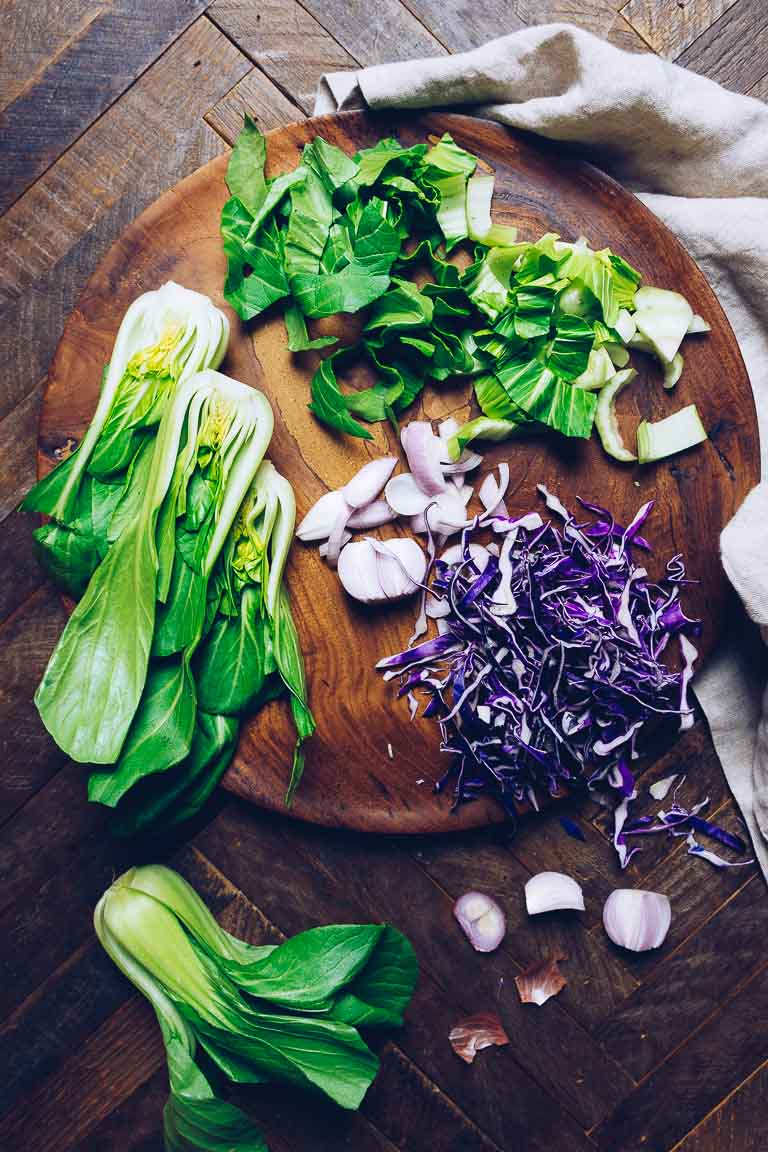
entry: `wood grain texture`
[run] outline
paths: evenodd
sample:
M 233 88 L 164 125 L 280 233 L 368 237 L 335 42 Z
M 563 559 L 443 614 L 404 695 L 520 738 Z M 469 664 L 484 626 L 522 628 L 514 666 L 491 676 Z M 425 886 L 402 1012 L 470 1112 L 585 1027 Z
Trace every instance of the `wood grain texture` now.
M 721 1104 L 675 1148 L 675 1152 L 711 1152 L 715 1149 L 719 1152 L 762 1152 L 768 1142 L 768 1111 L 764 1105 L 768 1096 L 768 1062 L 751 1076 L 731 1095 Z
M 344 49 L 309 12 L 295 0 L 266 0 L 256 8 L 250 0 L 215 0 L 207 14 L 270 79 L 306 113 L 311 113 L 318 83 L 323 73 L 353 69 L 360 61 Z
M 206 0 L 166 0 L 158 5 L 155 0 L 119 0 L 85 11 L 71 36 L 55 46 L 48 58 L 41 60 L 24 87 L 0 114 L 0 212 L 9 206 L 100 115 L 104 112 L 204 9 Z
M 738 4 L 739 0 L 651 0 L 630 0 L 621 10 L 622 16 L 639 34 L 652 49 L 665 58 L 674 59 L 678 56 L 729 9 Z
M 532 1152 L 649 1152 L 762 1152 L 768 1145 L 765 970 L 755 971 L 764 941 L 764 886 L 751 867 L 718 872 L 663 838 L 620 873 L 594 805 L 573 802 L 522 824 L 515 839 L 503 826 L 457 836 L 377 840 L 336 833 L 329 835 L 220 797 L 195 847 L 176 852 L 169 843 L 154 848 L 190 879 L 231 930 L 251 940 L 275 940 L 312 924 L 390 914 L 414 938 L 425 973 L 406 1029 L 377 1040 L 383 1068 L 359 1115 L 344 1114 L 292 1093 L 248 1091 L 237 1095 L 265 1132 L 273 1152 Z M 168 1088 L 155 1024 L 91 935 L 92 905 L 101 888 L 134 857 L 107 836 L 102 812 L 86 805 L 82 769 L 64 763 L 39 725 L 30 694 L 64 617 L 34 564 L 29 537 L 33 519 L 12 510 L 32 477 L 39 393 L 67 314 L 109 246 L 160 192 L 225 148 L 246 105 L 265 127 L 281 126 L 311 110 L 320 73 L 385 61 L 393 34 L 387 27 L 378 43 L 364 28 L 358 57 L 355 22 L 381 28 L 383 11 L 394 29 L 422 27 L 421 40 L 455 52 L 527 22 L 567 19 L 630 48 L 641 46 L 645 27 L 679 45 L 689 36 L 690 65 L 766 100 L 761 5 L 633 0 L 634 28 L 615 16 L 622 0 L 521 0 L 509 5 L 409 0 L 403 5 L 312 6 L 320 21 L 295 0 L 217 0 L 140 76 L 141 52 L 152 54 L 182 2 L 133 5 L 146 30 L 147 47 L 128 43 L 137 72 L 115 69 L 126 90 L 93 94 L 82 68 L 97 28 L 127 12 L 127 0 L 5 0 L 0 55 L 0 107 L 33 108 L 57 76 L 68 92 L 113 101 L 0 221 L 0 328 L 5 338 L 0 390 L 0 536 L 0 757 L 0 1143 L 14 1152 L 162 1152 L 161 1115 Z M 673 923 L 666 947 L 643 958 L 622 953 L 607 942 L 600 920 L 602 902 L 612 887 L 629 884 L 666 892 L 673 904 Z M 685 767 L 696 800 L 709 790 L 723 826 L 740 829 L 704 724 L 700 721 L 676 748 L 655 741 L 639 785 Z M 504 905 L 510 929 L 500 952 L 489 958 L 471 952 L 448 911 L 454 896 L 472 886 L 495 894 Z M 445 1036 L 467 1004 L 498 1009 L 511 1028 L 511 1050 L 486 1052 L 468 1069 L 450 1051 Z M 527 918 L 521 893 L 527 876 L 545 867 L 577 876 L 585 891 L 586 913 Z M 511 979 L 521 966 L 559 947 L 567 952 L 568 989 L 543 1008 L 517 1008 Z M 45 138 L 10 142 L 19 164 L 31 170 L 57 142 Z M 581 824 L 587 843 L 570 840 L 558 822 L 564 812 Z M 52 121 L 74 123 L 85 107 L 75 94 L 75 109 L 56 109 Z M 546 1065 L 560 1070 L 562 1084 L 548 1088 Z M 243 362 L 248 380 L 259 378 L 255 355 Z M 347 48 L 334 39 L 337 16 Z
M 714 324 L 711 336 L 687 348 L 687 371 L 676 391 L 674 409 L 696 398 L 706 426 L 716 422 L 722 395 L 703 385 L 717 363 L 734 419 L 721 450 L 733 464 L 732 475 L 710 443 L 688 456 L 682 465 L 627 470 L 608 461 L 597 442 L 574 444 L 541 439 L 490 452 L 486 464 L 509 459 L 513 472 L 508 506 L 516 512 L 528 511 L 536 502 L 535 482 L 544 482 L 571 504 L 577 495 L 609 505 L 621 522 L 629 522 L 641 499 L 656 498 L 660 513 L 653 536 L 665 557 L 681 551 L 701 581 L 686 600 L 692 616 L 717 622 L 725 602 L 726 578 L 708 561 L 718 534 L 758 474 L 751 393 L 732 332 L 705 281 L 678 243 L 636 199 L 590 167 L 565 159 L 556 147 L 532 144 L 496 125 L 462 117 L 374 117 L 358 113 L 306 122 L 269 134 L 269 171 L 283 171 L 297 164 L 300 146 L 319 131 L 349 152 L 394 131 L 407 143 L 450 129 L 457 141 L 479 152 L 497 171 L 497 212 L 531 238 L 552 230 L 572 239 L 586 230 L 600 247 L 607 244 L 632 261 L 650 281 L 680 290 Z M 404 730 L 404 708 L 372 669 L 379 657 L 404 646 L 412 626 L 411 605 L 368 610 L 345 601 L 336 576 L 310 547 L 293 549 L 288 576 L 319 728 L 307 748 L 307 770 L 293 810 L 298 817 L 341 826 L 390 831 L 457 830 L 504 817 L 489 801 L 450 812 L 450 796 L 433 797 L 430 786 L 444 771 L 436 726 L 422 720 Z M 218 230 L 219 210 L 226 196 L 222 158 L 162 198 L 125 233 L 90 282 L 68 325 L 52 366 L 41 421 L 41 462 L 46 468 L 63 445 L 80 438 L 94 407 L 101 369 L 128 302 L 170 277 L 205 291 L 220 303 L 224 269 Z M 290 356 L 279 315 L 245 330 L 234 318 L 226 369 L 234 376 L 263 388 L 279 417 L 269 454 L 297 492 L 299 517 L 328 488 L 340 487 L 374 451 L 399 451 L 392 432 L 379 426 L 371 443 L 341 439 L 320 429 L 306 408 L 309 381 L 317 359 Z M 226 786 L 257 802 L 281 810 L 294 736 L 284 701 L 268 705 L 245 730 Z M 629 412 L 657 418 L 670 408 L 669 399 L 649 378 L 628 399 Z M 711 626 L 703 636 L 702 659 L 717 636 Z M 341 775 L 334 766 L 341 761 L 349 766 Z
M 733 90 L 746 92 L 768 74 L 768 6 L 761 0 L 740 0 L 729 8 L 680 54 L 677 62 Z
M 263 133 L 302 119 L 302 110 L 294 103 L 285 97 L 260 69 L 254 68 L 205 114 L 205 121 L 231 146 L 242 127 L 244 114 L 249 114 Z

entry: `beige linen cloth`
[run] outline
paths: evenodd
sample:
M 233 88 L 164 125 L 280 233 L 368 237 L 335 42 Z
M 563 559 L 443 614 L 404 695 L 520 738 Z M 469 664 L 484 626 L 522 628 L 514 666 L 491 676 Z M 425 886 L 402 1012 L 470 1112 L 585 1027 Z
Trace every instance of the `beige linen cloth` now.
M 552 24 L 510 34 L 464 54 L 373 67 L 357 72 L 328 74 L 321 81 L 315 113 L 367 106 L 376 109 L 456 106 L 514 127 L 578 145 L 601 166 L 638 192 L 641 198 L 681 239 L 715 287 L 739 341 L 755 393 L 761 435 L 763 476 L 768 455 L 768 104 L 726 90 L 710 81 L 651 55 L 626 53 L 570 25 Z M 697 694 L 705 710 L 727 779 L 748 825 L 764 873 L 768 878 L 768 655 L 757 630 L 745 617 L 736 628 L 729 620 L 725 642 L 696 681 Z M 768 638 L 768 482 L 756 487 L 721 537 L 722 562 L 748 613 Z

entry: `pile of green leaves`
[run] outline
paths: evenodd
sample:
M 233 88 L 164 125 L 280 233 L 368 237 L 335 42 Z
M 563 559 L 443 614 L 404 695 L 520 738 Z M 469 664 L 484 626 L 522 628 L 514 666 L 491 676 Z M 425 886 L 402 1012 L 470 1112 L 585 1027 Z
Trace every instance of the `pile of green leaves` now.
M 210 793 L 232 757 L 242 716 L 286 690 L 290 695 L 299 735 L 290 789 L 301 774 L 301 741 L 314 727 L 307 705 L 302 659 L 282 578 L 294 525 L 295 509 L 291 488 L 264 459 L 273 429 L 272 411 L 264 395 L 212 370 L 195 374 L 171 395 L 149 454 L 146 479 L 126 489 L 131 515 L 95 570 L 56 647 L 34 698 L 41 716 L 59 746 L 74 760 L 101 766 L 90 776 L 89 798 L 118 809 L 119 825 L 124 831 L 179 822 L 194 813 Z
M 96 412 L 79 447 L 31 489 L 21 507 L 45 514 L 50 519 L 34 532 L 38 557 L 58 585 L 74 597 L 81 596 L 99 563 L 125 527 L 135 517 L 148 477 L 154 441 L 163 412 L 179 385 L 200 370 L 217 367 L 226 351 L 230 329 L 226 318 L 205 296 L 168 281 L 158 290 L 145 293 L 131 304 L 120 326 L 109 365 L 105 372 Z
M 413 993 L 418 971 L 413 949 L 405 937 L 388 925 L 340 925 L 310 929 L 277 946 L 254 947 L 224 932 L 195 891 L 176 873 L 159 865 L 132 869 L 109 888 L 95 909 L 94 922 L 100 942 L 118 967 L 151 1002 L 161 1028 L 168 1062 L 170 1093 L 163 1118 L 166 1152 L 197 1149 L 213 1152 L 266 1152 L 266 1144 L 246 1115 L 223 1098 L 220 1086 L 226 1082 L 255 1085 L 279 1081 L 323 1093 L 342 1108 L 357 1110 L 378 1069 L 378 1061 L 359 1034 L 358 1027 L 398 1027 Z
M 594 253 L 583 240 L 570 245 L 549 234 L 534 243 L 516 243 L 515 230 L 490 224 L 493 177 L 477 171 L 477 159 L 445 135 L 437 144 L 406 147 L 388 138 L 350 157 L 318 136 L 304 148 L 299 167 L 270 181 L 264 176 L 265 140 L 247 116 L 228 165 L 227 180 L 231 195 L 222 212 L 221 230 L 229 263 L 224 295 L 245 321 L 282 300 L 290 350 L 299 352 L 335 344 L 334 338 L 309 339 L 306 320 L 369 309 L 360 340 L 354 346 L 335 349 L 321 363 L 311 383 L 311 411 L 326 425 L 354 436 L 371 438 L 363 422 L 395 420 L 412 404 L 426 383 L 471 377 L 482 416 L 464 431 L 464 444 L 477 435 L 500 440 L 518 429 L 546 426 L 568 436 L 590 437 L 597 403 L 594 390 L 604 384 L 613 349 L 624 364 L 625 342 L 616 326 L 632 303 L 641 276 L 609 249 Z M 336 372 L 358 357 L 366 359 L 378 380 L 372 387 L 345 393 Z M 462 270 L 446 257 L 462 241 L 472 245 L 473 262 Z

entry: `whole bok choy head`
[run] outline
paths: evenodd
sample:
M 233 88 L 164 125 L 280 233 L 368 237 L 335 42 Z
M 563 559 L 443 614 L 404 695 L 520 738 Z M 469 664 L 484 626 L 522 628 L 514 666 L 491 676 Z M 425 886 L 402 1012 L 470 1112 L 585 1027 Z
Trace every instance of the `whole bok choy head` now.
M 109 888 L 97 905 L 93 919 L 99 940 L 114 962 L 152 1004 L 162 1031 L 168 1063 L 170 1094 L 163 1119 L 166 1152 L 195 1149 L 235 1152 L 265 1152 L 266 1145 L 245 1114 L 219 1096 L 216 1086 L 222 1081 L 256 1085 L 278 1080 L 322 1092 L 342 1108 L 357 1110 L 378 1069 L 378 1061 L 357 1032 L 357 1026 L 398 1026 L 412 995 L 417 977 L 416 959 L 408 940 L 388 925 L 340 925 L 310 929 L 277 946 L 255 947 L 228 934 L 220 927 L 195 891 L 176 873 L 159 865 L 131 869 Z
M 180 581 L 178 623 L 165 631 L 178 644 L 185 640 L 190 621 L 195 621 L 191 645 L 181 654 L 153 659 L 143 699 L 115 771 L 93 774 L 90 795 L 106 803 L 117 803 L 116 828 L 122 835 L 178 824 L 192 817 L 211 794 L 231 760 L 242 720 L 279 695 L 288 694 L 297 733 L 297 740 L 287 799 L 288 803 L 302 773 L 302 741 L 314 731 L 315 723 L 308 706 L 303 660 L 283 577 L 295 525 L 295 502 L 291 487 L 268 460 L 263 460 L 234 521 L 198 606 L 190 607 L 190 572 Z M 173 595 L 161 610 L 167 622 L 175 611 Z M 196 698 L 195 720 L 190 732 L 186 722 Z M 147 695 L 153 681 L 157 683 L 156 697 Z M 175 562 L 186 566 L 177 546 Z M 155 640 L 164 633 L 163 623 L 156 629 Z M 175 761 L 177 747 L 187 752 Z M 186 521 L 178 519 L 177 535 Z
M 142 501 L 135 517 L 126 526 L 97 569 L 67 625 L 47 667 L 35 698 L 42 720 L 62 750 L 76 761 L 108 765 L 118 761 L 140 704 L 142 715 L 140 732 L 133 727 L 130 764 L 121 763 L 121 776 L 114 786 L 123 792 L 132 775 L 145 772 L 152 734 L 170 711 L 177 719 L 177 760 L 187 754 L 194 725 L 194 691 L 190 688 L 189 663 L 203 625 L 208 581 L 224 542 L 267 449 L 273 428 L 272 409 L 262 393 L 209 369 L 190 378 L 175 393 L 161 420 Z
M 218 367 L 226 351 L 229 335 L 228 320 L 207 297 L 169 281 L 158 290 L 145 293 L 130 305 L 118 332 L 94 416 L 79 448 L 29 491 L 22 507 L 46 514 L 51 520 L 34 532 L 39 558 L 56 581 L 70 594 L 80 596 L 97 565 L 138 508 L 150 469 L 152 446 L 161 417 L 176 387 L 201 370 Z

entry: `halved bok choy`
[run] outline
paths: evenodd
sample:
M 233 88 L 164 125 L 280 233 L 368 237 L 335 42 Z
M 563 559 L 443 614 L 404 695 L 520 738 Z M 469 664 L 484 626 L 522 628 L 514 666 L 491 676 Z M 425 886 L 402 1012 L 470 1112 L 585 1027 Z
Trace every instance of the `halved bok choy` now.
M 175 719 L 175 754 L 180 758 L 188 751 L 195 719 L 194 696 L 189 664 L 204 626 L 209 581 L 221 549 L 267 449 L 273 428 L 272 409 L 263 394 L 210 369 L 188 379 L 176 392 L 161 421 L 139 510 L 107 553 L 70 618 L 34 697 L 45 726 L 65 753 L 79 762 L 110 765 L 130 757 L 132 774 L 148 753 L 151 734 L 172 713 Z
M 268 460 L 262 461 L 223 546 L 207 587 L 203 627 L 194 634 L 193 651 L 157 660 L 158 696 L 142 702 L 115 772 L 92 775 L 90 796 L 106 804 L 117 804 L 116 829 L 123 835 L 179 824 L 193 816 L 212 793 L 231 760 L 242 720 L 276 697 L 288 694 L 297 735 L 287 799 L 289 804 L 303 769 L 302 743 L 316 727 L 308 705 L 303 659 L 283 575 L 296 521 L 293 489 Z M 171 663 L 180 690 L 188 678 L 188 690 L 178 692 L 178 705 L 170 707 L 163 670 Z M 193 697 L 197 704 L 190 736 L 188 712 Z
M 229 335 L 229 321 L 206 296 L 169 281 L 158 290 L 144 293 L 130 305 L 119 328 L 94 415 L 80 446 L 31 489 L 21 507 L 44 514 L 51 519 L 34 532 L 38 557 L 57 583 L 73 596 L 81 595 L 98 563 L 136 513 L 149 473 L 153 442 L 164 411 L 176 388 L 197 372 L 218 366 L 226 351 Z

